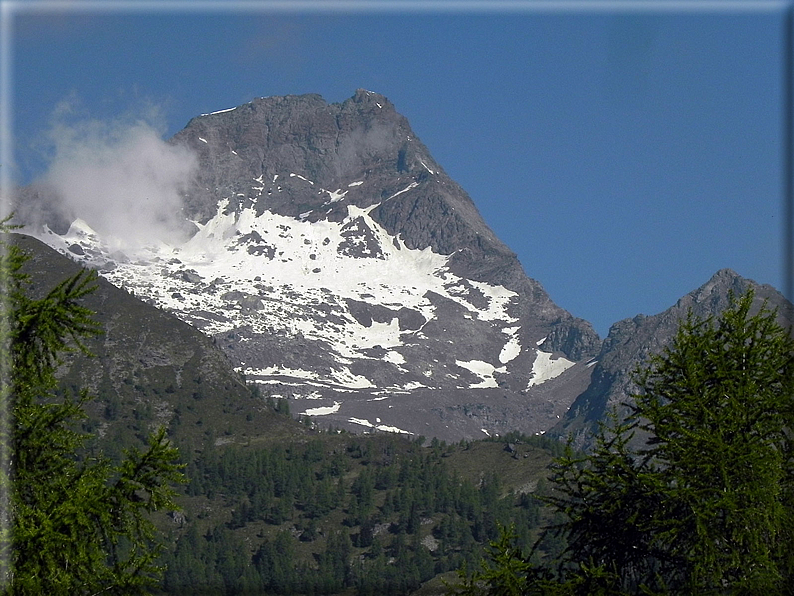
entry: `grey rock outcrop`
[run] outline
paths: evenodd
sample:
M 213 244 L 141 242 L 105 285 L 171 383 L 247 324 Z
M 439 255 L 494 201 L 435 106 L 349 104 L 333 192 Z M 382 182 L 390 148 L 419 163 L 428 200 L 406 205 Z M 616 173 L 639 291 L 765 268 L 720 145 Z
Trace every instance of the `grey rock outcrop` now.
M 721 269 L 702 286 L 678 300 L 676 304 L 661 313 L 651 316 L 640 315 L 617 322 L 610 329 L 597 358 L 589 386 L 576 399 L 564 418 L 549 433 L 563 437 L 572 436 L 577 447 L 591 447 L 593 435 L 599 421 L 603 421 L 606 414 L 615 407 L 619 414 L 629 411 L 624 404 L 631 403 L 631 395 L 638 390 L 632 382 L 632 372 L 646 363 L 650 355 L 660 353 L 670 343 L 688 312 L 702 319 L 717 315 L 728 307 L 730 293 L 738 297 L 753 287 L 755 313 L 765 301 L 768 308 L 777 310 L 779 324 L 790 328 L 794 320 L 792 305 L 773 286 L 759 284 L 728 269 Z
M 455 440 L 517 430 L 575 436 L 577 446 L 586 447 L 596 426 L 608 410 L 625 402 L 632 395 L 631 371 L 668 343 L 689 308 L 698 316 L 714 315 L 726 307 L 730 290 L 739 295 L 751 286 L 790 322 L 792 308 L 771 286 L 760 286 L 725 269 L 660 315 L 636 317 L 615 323 L 603 343 L 590 325 L 554 304 L 540 283 L 527 275 L 516 256 L 485 223 L 469 195 L 445 173 L 394 106 L 382 95 L 361 89 L 344 102 L 330 104 L 318 95 L 257 98 L 243 105 L 194 118 L 168 142 L 191 149 L 198 162 L 195 178 L 185 188 L 180 224 L 191 231 L 183 244 L 146 248 L 146 254 L 126 254 L 107 243 L 85 223 L 69 227 L 79 213 L 61 213 L 46 186 L 38 185 L 19 190 L 21 220 L 45 220 L 50 228 L 40 238 L 74 260 L 95 268 L 108 280 L 165 309 L 212 337 L 238 371 L 270 392 L 295 401 L 292 411 L 314 417 L 323 424 L 356 430 L 373 428 Z
M 345 205 L 366 208 L 377 204 L 371 214 L 374 220 L 391 234 L 399 237 L 409 249 L 430 247 L 442 255 L 451 255 L 450 271 L 469 279 L 502 285 L 520 294 L 513 316 L 532 320 L 549 336 L 548 347 L 577 360 L 596 354 L 601 341 L 588 322 L 574 317 L 553 303 L 539 282 L 528 277 L 514 253 L 487 226 L 470 197 L 442 169 L 387 97 L 361 89 L 341 104 L 327 104 L 319 94 L 258 98 L 237 108 L 195 117 L 171 141 L 188 146 L 199 156 L 199 174 L 185 201 L 186 216 L 203 223 L 214 215 L 221 198 L 238 197 L 226 210 L 234 211 L 253 206 L 259 214 L 265 210 L 310 221 L 325 219 L 338 222 L 346 215 Z M 260 188 L 258 201 L 251 197 L 252 180 Z M 334 192 L 343 197 L 328 201 Z

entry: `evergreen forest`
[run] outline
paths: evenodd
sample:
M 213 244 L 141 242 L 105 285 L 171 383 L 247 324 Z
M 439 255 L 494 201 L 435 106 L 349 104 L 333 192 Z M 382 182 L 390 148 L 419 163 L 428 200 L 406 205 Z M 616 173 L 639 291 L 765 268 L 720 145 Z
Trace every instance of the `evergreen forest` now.
M 93 393 L 59 370 L 74 353 L 90 354 L 90 340 L 104 332 L 85 302 L 99 284 L 95 274 L 81 271 L 43 291 L 32 291 L 34 281 L 24 268 L 31 256 L 7 243 L 1 259 L 4 356 L 0 434 L 9 446 L 0 462 L 0 504 L 11 514 L 0 519 L 0 573 L 3 594 L 410 595 L 472 595 L 791 594 L 794 581 L 794 339 L 765 306 L 755 307 L 752 293 L 732 298 L 731 307 L 716 317 L 685 319 L 671 344 L 633 373 L 638 390 L 626 413 L 614 412 L 587 454 L 555 439 L 517 434 L 456 443 L 385 433 L 357 435 L 292 419 L 287 400 L 275 399 L 254 386 L 217 391 L 193 368 L 181 391 L 164 381 L 148 384 L 144 375 L 124 376 L 125 394 Z M 175 415 L 164 425 L 157 404 L 169 399 Z

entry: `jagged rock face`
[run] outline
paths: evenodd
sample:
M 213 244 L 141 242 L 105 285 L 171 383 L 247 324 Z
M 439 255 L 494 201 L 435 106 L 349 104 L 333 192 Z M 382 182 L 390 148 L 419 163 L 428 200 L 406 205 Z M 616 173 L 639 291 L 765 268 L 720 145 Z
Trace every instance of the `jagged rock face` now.
M 584 321 L 573 321 L 570 315 L 552 303 L 539 283 L 527 277 L 512 251 L 499 240 L 482 219 L 472 200 L 442 169 L 386 97 L 360 88 L 353 97 L 340 104 L 328 104 L 318 95 L 259 98 L 239 107 L 193 118 L 172 142 L 187 145 L 199 155 L 199 176 L 186 201 L 186 215 L 203 223 L 214 217 L 219 201 L 229 198 L 228 210 L 235 213 L 250 206 L 260 216 L 264 211 L 308 221 L 341 221 L 348 216 L 344 206 L 373 207 L 370 215 L 388 234 L 396 236 L 410 249 L 432 248 L 435 253 L 451 255 L 450 270 L 470 279 L 503 285 L 530 299 L 534 318 L 561 319 L 560 331 L 574 322 L 576 336 L 582 338 L 572 355 L 577 358 L 598 349 L 599 340 Z M 562 339 L 557 349 L 564 349 Z
M 408 123 L 384 96 L 359 89 L 352 98 L 341 104 L 328 104 L 318 95 L 258 98 L 243 106 L 194 118 L 172 141 L 191 147 L 199 156 L 199 175 L 185 205 L 189 216 L 204 222 L 214 216 L 218 201 L 233 197 L 232 210 L 254 205 L 258 215 L 265 211 L 296 218 L 303 214 L 312 221 L 344 217 L 344 213 L 330 208 L 340 201 L 363 208 L 377 204 L 376 220 L 390 233 L 399 234 L 409 248 L 431 247 L 440 254 L 450 254 L 463 245 L 461 233 L 469 240 L 479 236 L 506 254 L 510 252 L 483 222 L 472 202 L 458 186 L 447 177 L 412 131 Z
M 601 346 L 593 327 L 553 304 L 539 283 L 527 277 L 515 255 L 488 229 L 468 195 L 444 173 L 386 97 L 361 90 L 342 104 L 328 104 L 317 95 L 261 98 L 239 107 L 193 118 L 170 142 L 190 147 L 199 156 L 198 176 L 185 198 L 183 211 L 194 227 L 192 236 L 180 244 L 154 244 L 133 252 L 114 251 L 113 244 L 77 219 L 66 233 L 43 232 L 39 237 L 71 258 L 99 269 L 104 278 L 169 311 L 215 338 L 239 370 L 274 393 L 296 400 L 291 411 L 313 416 L 324 423 L 355 429 L 381 428 L 455 440 L 516 429 L 543 433 L 563 414 L 592 371 L 585 365 Z
M 632 393 L 630 371 L 667 345 L 690 307 L 697 316 L 715 315 L 727 306 L 729 290 L 739 295 L 752 285 L 758 298 L 780 308 L 782 321 L 792 321 L 791 306 L 770 286 L 759 286 L 726 269 L 662 314 L 616 322 L 603 344 L 590 325 L 553 304 L 540 284 L 527 276 L 516 257 L 490 230 L 465 192 L 445 174 L 391 103 L 381 95 L 361 90 L 342 104 L 328 104 L 318 95 L 259 98 L 242 106 L 196 117 L 169 142 L 191 148 L 199 160 L 198 174 L 184 197 L 183 216 L 189 235 L 175 244 L 157 243 L 132 250 L 118 250 L 111 238 L 102 238 L 80 219 L 63 222 L 42 185 L 21 190 L 22 205 L 53 223 L 35 234 L 69 258 L 98 269 L 108 281 L 171 313 L 212 337 L 239 371 L 274 394 L 293 399 L 292 409 L 321 423 L 356 430 L 378 429 L 455 440 L 514 430 L 574 435 L 578 446 L 587 447 L 604 412 L 625 402 Z
M 728 307 L 731 293 L 738 298 L 753 287 L 755 298 L 752 312 L 757 312 L 765 300 L 769 309 L 778 309 L 778 323 L 789 328 L 794 321 L 792 306 L 779 292 L 769 285 L 762 285 L 740 276 L 729 268 L 719 271 L 705 284 L 678 300 L 676 304 L 663 312 L 653 316 L 640 315 L 616 323 L 612 326 L 597 358 L 589 386 L 575 400 L 566 416 L 551 431 L 552 435 L 573 436 L 576 447 L 585 448 L 590 447 L 598 421 L 605 421 L 605 415 L 615 407 L 619 414 L 629 411 L 625 405 L 633 402 L 631 397 L 638 389 L 631 379 L 632 372 L 646 363 L 650 355 L 661 353 L 670 343 L 688 312 L 702 319 L 717 315 Z

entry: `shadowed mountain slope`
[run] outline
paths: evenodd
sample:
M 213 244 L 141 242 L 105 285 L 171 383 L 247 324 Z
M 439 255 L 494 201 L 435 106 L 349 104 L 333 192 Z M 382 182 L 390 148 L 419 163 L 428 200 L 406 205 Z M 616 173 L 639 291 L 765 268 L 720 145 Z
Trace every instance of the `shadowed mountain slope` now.
M 628 411 L 623 404 L 631 402 L 631 396 L 638 388 L 632 383 L 631 374 L 638 366 L 643 366 L 651 354 L 661 353 L 674 337 L 680 324 L 690 311 L 700 319 L 717 315 L 728 307 L 730 293 L 738 297 L 752 288 L 755 294 L 754 306 L 755 312 L 766 302 L 768 308 L 777 310 L 779 324 L 789 328 L 794 320 L 792 304 L 771 286 L 759 284 L 728 269 L 722 269 L 703 285 L 678 300 L 676 304 L 663 312 L 652 316 L 638 315 L 631 319 L 626 319 L 612 325 L 595 364 L 590 385 L 578 396 L 565 416 L 549 433 L 564 437 L 572 434 L 576 447 L 589 447 L 598 421 L 604 420 L 606 413 L 616 407 L 620 413 Z
M 96 320 L 101 324 L 102 334 L 84 342 L 94 356 L 89 358 L 78 352 L 67 354 L 57 374 L 65 390 L 76 391 L 86 388 L 95 399 L 87 404 L 86 409 L 90 415 L 89 427 L 96 432 L 106 450 L 133 444 L 161 425 L 169 428 L 169 435 L 178 445 L 198 448 L 207 443 L 233 442 L 243 444 L 265 438 L 296 437 L 305 431 L 301 425 L 287 417 L 277 415 L 267 400 L 251 390 L 214 341 L 186 323 L 99 278 L 96 291 L 85 298 L 82 302 L 95 313 Z M 40 296 L 61 281 L 77 273 L 81 267 L 32 237 L 14 234 L 11 240 L 30 257 L 23 270 L 31 276 L 33 294 Z

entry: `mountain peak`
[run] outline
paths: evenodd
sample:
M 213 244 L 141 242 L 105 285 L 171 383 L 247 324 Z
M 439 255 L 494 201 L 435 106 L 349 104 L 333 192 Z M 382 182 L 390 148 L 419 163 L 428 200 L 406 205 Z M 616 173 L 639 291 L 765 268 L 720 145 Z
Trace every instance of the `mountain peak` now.
M 745 293 L 751 288 L 755 291 L 756 301 L 760 304 L 765 299 L 780 308 L 786 308 L 787 302 L 783 296 L 772 286 L 758 283 L 742 276 L 734 270 L 728 268 L 724 268 L 717 271 L 707 282 L 678 300 L 676 307 L 681 308 L 692 308 L 697 316 L 706 317 L 712 314 L 717 314 L 727 307 L 730 294 L 737 297 Z
M 170 142 L 195 154 L 198 172 L 184 190 L 182 214 L 194 226 L 188 238 L 122 250 L 78 224 L 62 235 L 49 232 L 42 239 L 74 259 L 96 268 L 107 280 L 168 311 L 212 337 L 247 378 L 295 401 L 294 410 L 346 428 L 385 427 L 447 439 L 472 438 L 515 429 L 537 433 L 549 427 L 567 408 L 574 392 L 553 389 L 588 372 L 581 361 L 595 354 L 601 342 L 591 326 L 554 304 L 540 284 L 527 276 L 513 252 L 487 226 L 470 197 L 438 165 L 404 118 L 384 96 L 361 88 L 344 102 L 330 104 L 317 94 L 259 98 L 242 105 L 193 118 Z
M 173 143 L 185 145 L 197 154 L 200 164 L 198 177 L 188 193 L 187 216 L 203 221 L 212 217 L 218 202 L 223 198 L 247 196 L 253 187 L 278 182 L 275 188 L 260 204 L 283 215 L 297 216 L 319 203 L 301 186 L 305 181 L 329 191 L 344 191 L 348 184 L 360 182 L 366 186 L 350 193 L 348 201 L 356 195 L 371 202 L 382 192 L 394 194 L 406 186 L 394 174 L 409 180 L 422 174 L 441 175 L 440 168 L 413 132 L 408 123 L 385 97 L 362 89 L 340 104 L 329 104 L 318 94 L 260 98 L 246 104 L 193 119 L 172 139 Z M 378 194 L 362 192 L 370 185 L 379 187 Z M 387 188 L 380 186 L 388 176 L 394 186 Z M 357 201 L 359 207 L 369 206 Z
M 732 269 L 728 268 L 722 268 L 716 272 L 710 279 L 710 281 L 716 281 L 724 279 L 728 279 L 733 280 L 737 278 L 743 279 L 742 276 Z
M 393 107 L 391 103 L 384 95 L 362 88 L 358 88 L 350 99 L 350 101 L 357 103 L 372 103 L 381 104 L 382 107 L 386 105 Z
M 751 289 L 755 292 L 751 314 L 758 311 L 765 302 L 768 308 L 777 310 L 777 323 L 790 329 L 794 318 L 794 307 L 783 295 L 770 285 L 763 285 L 743 277 L 732 269 L 725 268 L 717 271 L 707 282 L 678 300 L 676 304 L 662 312 L 651 316 L 638 315 L 613 324 L 602 345 L 589 387 L 577 397 L 566 416 L 551 432 L 558 435 L 575 434 L 577 447 L 589 446 L 593 440 L 596 421 L 603 420 L 606 413 L 612 408 L 625 408 L 638 388 L 633 383 L 631 372 L 645 365 L 651 354 L 660 354 L 675 336 L 681 323 L 690 313 L 701 319 L 717 316 L 729 306 L 731 293 L 736 299 Z

